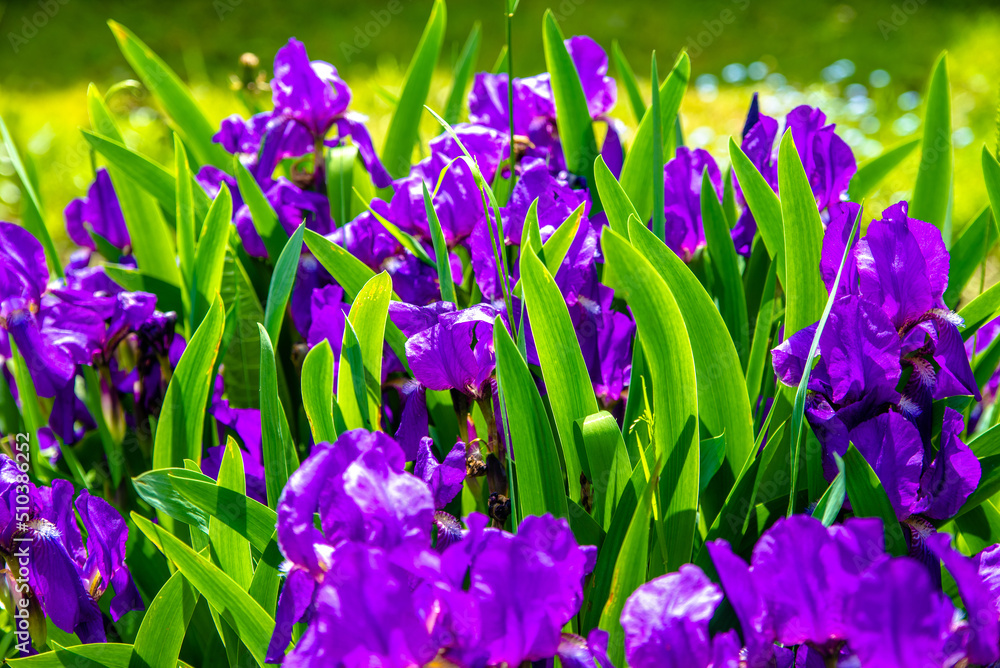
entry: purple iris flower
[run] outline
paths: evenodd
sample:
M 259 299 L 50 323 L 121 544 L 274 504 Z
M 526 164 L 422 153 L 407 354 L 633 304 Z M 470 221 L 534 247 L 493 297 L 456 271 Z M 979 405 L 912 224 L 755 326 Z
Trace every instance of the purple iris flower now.
M 127 254 L 131 241 L 117 196 L 106 169 L 98 168 L 94 181 L 85 197 L 72 200 L 64 211 L 67 233 L 71 240 L 80 247 L 98 250 L 91 233 L 99 235 L 122 253 Z M 108 258 L 113 261 L 118 258 Z
M 689 262 L 697 250 L 704 247 L 706 243 L 701 213 L 701 192 L 704 173 L 707 169 L 717 200 L 722 198 L 722 184 L 719 169 L 713 157 L 704 149 L 692 149 L 682 146 L 677 149 L 676 156 L 664 165 L 664 203 L 666 243 L 684 262 Z
M 147 293 L 129 293 L 121 291 L 113 295 L 69 286 L 49 285 L 49 274 L 41 244 L 26 230 L 11 223 L 0 223 L 0 341 L 0 354 L 10 357 L 9 340 L 13 339 L 26 361 L 39 396 L 52 397 L 69 384 L 75 374 L 76 365 L 106 361 L 124 335 L 153 314 L 156 297 Z
M 9 570 L 4 580 L 9 600 L 29 614 L 29 620 L 36 615 L 45 615 L 58 627 L 68 633 L 76 633 L 83 642 L 105 642 L 104 624 L 97 603 L 110 586 L 115 590 L 109 611 L 116 622 L 126 612 L 143 609 L 143 603 L 124 561 L 128 529 L 118 512 L 105 501 L 83 490 L 75 499 L 73 485 L 63 480 L 54 481 L 52 487 L 35 487 L 29 480 L 23 469 L 10 458 L 3 455 L 0 459 L 0 545 Z M 77 519 L 77 513 L 88 537 L 83 539 Z M 23 580 L 17 580 L 21 572 L 26 572 Z
M 721 590 L 696 566 L 688 564 L 681 567 L 679 571 L 659 577 L 639 587 L 628 599 L 623 607 L 620 621 L 625 633 L 625 654 L 628 664 L 636 668 L 719 668 L 739 659 L 740 645 L 734 631 L 711 639 L 709 632 L 709 623 L 723 597 Z
M 578 611 L 583 596 L 582 579 L 592 570 L 596 560 L 596 547 L 578 545 L 565 519 L 556 519 L 549 515 L 525 517 L 515 534 L 487 528 L 488 518 L 475 512 L 467 518 L 468 532 L 462 540 L 448 548 L 441 557 L 441 572 L 455 589 L 465 589 L 464 596 L 456 594 L 452 597 L 471 599 L 471 607 L 479 621 L 477 629 L 462 633 L 469 620 L 454 618 L 453 651 L 457 658 L 477 650 L 486 654 L 484 663 L 518 665 L 523 661 L 547 659 L 556 654 L 562 641 L 561 629 Z
M 415 379 L 424 387 L 434 390 L 456 389 L 474 399 L 484 398 L 490 390 L 489 381 L 495 367 L 495 354 L 493 348 L 493 323 L 498 311 L 488 304 L 480 304 L 457 312 L 453 304 L 442 301 L 423 308 L 397 302 L 391 302 L 389 314 L 391 319 L 407 336 L 406 354 Z
M 544 73 L 533 77 L 513 79 L 514 135 L 523 145 L 523 155 L 543 158 L 547 166 L 555 173 L 565 171 L 566 167 L 558 141 L 555 104 L 549 73 Z M 604 147 L 608 152 L 606 159 L 609 165 L 617 165 L 621 159 L 621 144 L 617 134 L 619 126 L 607 116 L 617 102 L 617 88 L 613 79 L 608 76 L 608 58 L 603 49 L 588 36 L 575 36 L 564 41 L 581 80 L 591 118 L 607 122 L 608 132 Z M 509 132 L 508 78 L 506 74 L 479 73 L 475 77 L 469 99 L 469 118 L 474 123 L 490 127 L 503 132 Z
M 277 129 L 282 135 L 284 150 L 297 149 L 322 145 L 329 131 L 336 125 L 339 138 L 331 144 L 336 145 L 346 137 L 351 137 L 377 186 L 382 187 L 388 186 L 391 179 L 379 161 L 364 123 L 365 117 L 348 109 L 351 98 L 351 90 L 339 76 L 335 67 L 325 61 L 310 61 L 303 44 L 293 38 L 275 55 L 273 78 L 271 84 L 274 109 L 270 114 L 240 128 L 236 120 L 228 120 L 215 138 L 228 149 L 235 148 L 241 153 L 250 153 L 258 144 L 267 149 L 265 137 Z M 285 121 L 291 121 L 306 131 L 313 141 L 307 145 L 296 130 L 285 130 Z
M 851 249 L 834 305 L 819 343 L 819 361 L 810 375 L 806 414 L 826 453 L 825 469 L 829 478 L 835 473 L 831 453 L 843 454 L 851 440 L 880 475 L 900 520 L 917 513 L 942 520 L 954 514 L 978 484 L 981 473 L 978 461 L 958 436 L 965 430 L 961 415 L 946 407 L 940 431 L 933 428 L 933 401 L 956 395 L 980 396 L 957 325 L 962 321 L 944 305 L 943 294 L 947 286 L 948 256 L 937 228 L 908 216 L 905 201 L 886 209 L 881 220 L 872 221 L 866 236 Z M 824 240 L 820 271 L 828 288 L 832 287 L 858 207 L 853 204 L 834 204 Z M 799 382 L 816 325 L 793 334 L 771 353 L 776 372 L 782 383 L 794 386 Z M 932 447 L 931 437 L 939 432 L 939 447 Z
M 788 647 L 799 645 L 809 648 L 808 658 L 820 667 L 826 658 L 836 658 L 841 665 L 876 665 L 894 668 L 915 665 L 952 666 L 965 657 L 978 656 L 992 662 L 997 646 L 974 655 L 969 636 L 980 632 L 980 638 L 995 638 L 998 622 L 995 608 L 991 610 L 987 590 L 973 563 L 945 563 L 957 577 L 970 579 L 959 586 L 970 610 L 987 610 L 992 619 L 975 625 L 958 618 L 951 602 L 935 585 L 923 564 L 908 557 L 893 558 L 884 553 L 882 523 L 876 519 L 850 519 L 842 526 L 824 527 L 818 520 L 801 515 L 780 520 L 763 535 L 755 547 L 750 565 L 734 554 L 726 542 L 718 540 L 707 545 L 725 593 L 738 618 L 746 645 L 748 665 L 773 665 L 770 660 L 784 666 L 774 641 Z
M 441 510 L 460 493 L 466 476 L 466 445 L 460 441 L 455 444 L 442 462 L 438 462 L 433 450 L 433 442 L 431 438 L 425 437 L 421 439 L 415 463 L 414 474 L 425 482 L 433 495 L 435 508 Z
M 835 132 L 835 125 L 826 123 L 826 115 L 818 108 L 801 105 L 789 112 L 785 120 L 785 130 L 791 130 L 795 145 L 810 183 L 819 211 L 827 211 L 840 201 L 857 169 L 856 161 L 850 148 Z M 755 93 L 744 128 L 741 148 L 776 193 L 778 189 L 776 140 L 778 136 L 778 121 L 759 112 L 757 95 Z M 739 254 L 749 256 L 757 224 L 743 198 L 742 191 L 737 187 L 737 194 L 743 205 L 743 210 L 733 232 Z

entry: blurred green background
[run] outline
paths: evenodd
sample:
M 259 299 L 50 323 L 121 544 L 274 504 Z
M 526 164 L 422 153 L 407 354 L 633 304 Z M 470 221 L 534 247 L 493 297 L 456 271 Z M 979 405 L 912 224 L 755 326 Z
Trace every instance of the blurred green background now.
M 515 75 L 530 75 L 544 70 L 540 29 L 542 12 L 551 6 L 566 35 L 589 34 L 608 50 L 616 39 L 647 87 L 650 51 L 657 49 L 662 73 L 683 46 L 693 57 L 693 82 L 681 113 L 688 144 L 706 147 L 727 163 L 727 136 L 738 134 L 753 90 L 761 90 L 763 110 L 779 116 L 801 102 L 822 106 L 854 149 L 861 163 L 895 144 L 920 135 L 924 91 L 931 66 L 942 49 L 949 50 L 956 152 L 954 227 L 959 231 L 986 203 L 978 157 L 983 143 L 996 150 L 997 85 L 1000 81 L 1000 6 L 994 1 L 933 2 L 929 0 L 845 3 L 793 0 L 714 0 L 702 2 L 642 2 L 634 0 L 521 0 L 514 22 L 513 55 Z M 70 199 L 83 193 L 92 178 L 93 161 L 76 128 L 87 126 L 86 88 L 93 81 L 101 91 L 132 76 L 105 22 L 111 17 L 132 29 L 187 80 L 212 119 L 248 111 L 231 87 L 241 53 L 254 52 L 268 72 L 275 52 L 291 35 L 304 41 L 311 57 L 332 62 L 354 91 L 354 109 L 368 114 L 378 147 L 392 112 L 392 101 L 430 10 L 431 0 L 391 0 L 264 3 L 247 0 L 184 0 L 117 2 L 110 0 L 27 0 L 0 4 L 0 111 L 38 173 L 49 226 L 65 251 L 61 210 Z M 504 42 L 503 1 L 475 2 L 454 0 L 449 4 L 446 44 L 429 104 L 442 108 L 450 87 L 450 71 L 474 22 L 482 22 L 483 38 L 477 70 L 491 69 Z M 171 140 L 149 98 L 141 91 L 127 90 L 110 99 L 132 146 L 167 163 Z M 908 195 L 917 167 L 913 156 L 885 181 L 868 212 Z M 0 153 L 0 219 L 16 219 L 21 194 L 9 161 Z M 616 114 L 632 128 L 636 124 L 621 89 Z M 425 140 L 435 133 L 435 123 L 425 114 Z

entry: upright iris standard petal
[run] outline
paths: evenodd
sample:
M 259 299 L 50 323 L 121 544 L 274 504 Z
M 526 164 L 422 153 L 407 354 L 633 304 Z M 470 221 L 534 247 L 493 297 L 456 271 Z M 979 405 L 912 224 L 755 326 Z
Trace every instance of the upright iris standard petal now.
M 130 237 L 118 199 L 107 170 L 102 167 L 97 170 L 94 182 L 89 189 L 86 197 L 72 200 L 64 212 L 68 237 L 79 246 L 96 251 L 95 243 L 90 232 L 97 233 L 117 249 L 123 250 L 129 247 L 131 243 Z
M 877 666 L 887 668 L 906 668 L 923 665 L 950 666 L 963 656 L 962 644 L 952 636 L 953 607 L 941 592 L 934 589 L 926 569 L 916 561 L 908 559 L 890 559 L 874 565 L 862 578 L 853 603 L 849 622 L 851 646 L 863 666 Z
M 960 435 L 965 429 L 964 420 L 959 412 L 949 407 L 945 407 L 940 436 L 940 445 L 937 453 L 920 480 L 921 501 L 919 511 L 933 519 L 947 519 L 955 516 L 968 498 L 978 487 L 982 473 L 980 461 L 967 445 L 961 440 Z
M 710 582 L 698 566 L 688 564 L 681 567 L 679 572 L 662 576 L 641 586 L 629 597 L 622 610 L 621 623 L 625 633 L 625 654 L 629 665 L 638 668 L 708 668 L 712 658 L 712 648 L 708 625 L 723 597 L 719 587 Z
M 666 243 L 682 260 L 689 261 L 697 250 L 705 245 L 705 237 L 701 214 L 701 198 L 702 176 L 706 169 L 717 199 L 722 197 L 721 175 L 714 159 L 705 149 L 691 149 L 682 146 L 678 147 L 676 156 L 664 165 L 664 201 L 666 225 Z
M 314 137 L 322 139 L 338 117 L 346 111 L 351 99 L 350 89 L 339 77 L 335 68 L 328 63 L 320 61 L 310 62 L 303 44 L 293 38 L 276 53 L 274 64 L 274 77 L 271 83 L 275 113 L 280 116 L 293 119 L 309 130 Z
M 425 436 L 420 442 L 414 470 L 414 474 L 425 482 L 432 492 L 435 508 L 441 510 L 461 491 L 466 474 L 466 445 L 460 441 L 456 443 L 448 453 L 443 461 L 439 463 L 433 452 L 433 440 Z

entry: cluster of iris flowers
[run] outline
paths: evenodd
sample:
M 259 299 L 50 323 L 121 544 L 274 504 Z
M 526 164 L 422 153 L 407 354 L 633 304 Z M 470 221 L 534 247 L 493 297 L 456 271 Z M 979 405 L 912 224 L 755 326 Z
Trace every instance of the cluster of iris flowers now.
M 468 101 L 468 119 L 429 141 L 427 155 L 397 179 L 381 164 L 362 116 L 350 109 L 351 91 L 330 63 L 309 60 L 303 45 L 292 38 L 275 56 L 271 111 L 224 119 L 214 140 L 248 170 L 289 237 L 302 224 L 341 247 L 372 272 L 389 274 L 395 295 L 387 316 L 406 338 L 404 360 L 386 343 L 381 368 L 381 431 L 345 430 L 332 442 L 315 442 L 276 500 L 268 496 L 260 409 L 233 405 L 217 372 L 207 404 L 219 435 L 205 441 L 200 470 L 218 478 L 229 434 L 240 446 L 247 496 L 275 508 L 284 577 L 266 660 L 290 666 L 514 666 L 557 659 L 565 666 L 610 666 L 609 629 L 577 622 L 599 548 L 581 544 L 565 518 L 526 516 L 511 534 L 510 440 L 498 385 L 494 327 L 517 328 L 527 363 L 540 364 L 519 290 L 519 261 L 535 220 L 542 244 L 567 225 L 576 226 L 552 277 L 563 298 L 597 399 L 621 424 L 632 385 L 636 324 L 630 311 L 603 281 L 601 235 L 609 218 L 593 208 L 591 185 L 566 168 L 549 74 L 509 81 L 506 74 L 476 74 Z M 804 416 L 821 446 L 824 477 L 833 482 L 852 445 L 874 470 L 905 533 L 906 546 L 888 546 L 878 518 L 853 518 L 831 526 L 805 514 L 782 518 L 759 535 L 749 565 L 726 540 L 709 541 L 707 561 L 656 577 L 630 594 L 620 612 L 624 660 L 636 668 L 658 667 L 987 665 L 1000 659 L 1000 547 L 963 557 L 935 527 L 956 515 L 981 482 L 981 462 L 963 440 L 965 417 L 940 400 L 967 395 L 982 400 L 969 355 L 988 346 L 997 327 L 987 327 L 972 348 L 961 337 L 962 320 L 944 303 L 950 257 L 937 227 L 909 216 L 906 201 L 887 208 L 860 239 L 851 236 L 860 207 L 843 200 L 857 168 L 852 152 L 819 109 L 801 106 L 782 121 L 795 143 L 825 229 L 818 271 L 833 300 L 827 320 L 787 336 L 770 353 L 779 382 L 795 388 L 809 372 Z M 106 272 L 99 255 L 125 268 L 137 266 L 125 217 L 109 173 L 101 167 L 87 195 L 65 207 L 66 233 L 79 248 L 64 268 L 52 266 L 41 243 L 21 226 L 0 222 L 0 356 L 22 355 L 30 377 L 4 375 L 13 396 L 25 403 L 24 379 L 51 408 L 38 433 L 38 451 L 56 469 L 94 429 L 137 433 L 141 450 L 153 445 L 147 426 L 160 415 L 169 383 L 187 344 L 174 313 L 158 311 L 156 294 L 125 289 Z M 126 522 L 110 504 L 60 478 L 36 487 L 9 457 L 0 464 L 0 546 L 8 565 L 2 599 L 9 610 L 26 607 L 38 640 L 45 620 L 88 643 L 106 640 L 99 600 L 111 586 L 110 617 L 144 608 L 125 563 Z M 721 200 L 729 189 L 740 212 L 730 232 L 735 253 L 749 260 L 760 235 L 742 189 L 707 151 L 681 145 L 663 168 L 664 243 L 683 261 L 697 267 L 707 242 L 702 219 L 703 186 Z M 351 310 L 350 295 L 305 247 L 298 261 L 288 306 L 298 355 L 327 343 L 339 361 Z M 606 126 L 600 157 L 615 178 L 624 164 L 623 125 L 610 115 L 618 98 L 604 50 L 588 37 L 565 40 L 593 120 Z M 353 145 L 378 195 L 352 220 L 335 220 L 328 198 L 325 150 Z M 210 198 L 227 189 L 233 199 L 231 226 L 246 257 L 273 261 L 238 178 L 207 164 L 195 179 Z M 778 194 L 778 120 L 759 113 L 755 97 L 742 132 L 741 149 L 772 190 Z M 440 448 L 431 393 L 451 394 L 459 439 Z M 486 497 L 485 510 L 458 517 L 461 495 L 471 489 Z M 28 587 L 18 581 L 17 549 L 24 539 L 32 547 Z M 511 183 L 504 205 L 491 209 L 482 183 Z M 448 255 L 444 271 L 419 257 L 434 255 L 438 228 Z M 441 276 L 449 273 L 460 298 L 442 302 Z M 809 353 L 820 326 L 815 367 Z

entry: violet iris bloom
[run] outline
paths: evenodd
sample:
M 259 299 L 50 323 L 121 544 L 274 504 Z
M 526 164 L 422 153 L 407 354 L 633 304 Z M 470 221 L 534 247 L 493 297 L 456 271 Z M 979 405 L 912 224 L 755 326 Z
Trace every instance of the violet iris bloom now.
M 9 341 L 13 340 L 26 360 L 39 397 L 52 397 L 69 384 L 75 375 L 76 365 L 105 362 L 126 333 L 152 315 L 156 299 L 152 294 L 119 292 L 114 295 L 72 287 L 49 286 L 49 274 L 42 246 L 29 232 L 11 223 L 0 223 L 0 351 L 0 355 L 10 357 Z
M 978 460 L 959 437 L 965 427 L 959 413 L 946 407 L 940 430 L 933 427 L 933 401 L 956 395 L 980 396 L 957 326 L 962 321 L 944 305 L 943 294 L 947 286 L 948 255 L 937 229 L 927 223 L 907 217 L 907 204 L 903 202 L 886 209 L 881 220 L 872 221 L 866 236 L 851 249 L 834 306 L 819 342 L 819 360 L 810 377 L 806 415 L 824 448 L 826 476 L 835 475 L 832 453 L 843 454 L 852 441 L 882 479 L 900 520 L 919 513 L 938 520 L 953 516 L 978 484 L 981 473 Z M 820 271 L 828 289 L 832 287 L 858 207 L 853 204 L 835 204 L 824 240 Z M 792 335 L 771 353 L 776 372 L 781 382 L 794 387 L 800 380 L 816 324 Z M 941 434 L 936 450 L 931 441 L 934 434 Z
M 123 254 L 127 254 L 131 244 L 130 237 L 118 199 L 106 169 L 98 168 L 94 183 L 90 186 L 86 197 L 75 199 L 68 204 L 64 211 L 67 233 L 71 240 L 80 247 L 98 250 L 92 234 L 98 235 Z M 107 258 L 113 261 L 119 258 Z
M 481 304 L 459 311 L 451 303 L 441 302 L 425 307 L 416 307 L 398 302 L 391 302 L 389 316 L 407 337 L 406 354 L 415 379 L 424 387 L 434 390 L 458 390 L 473 399 L 479 399 L 488 395 L 490 388 L 489 381 L 495 367 L 495 354 L 493 348 L 493 324 L 498 311 L 488 304 Z
M 30 483 L 26 474 L 7 456 L 0 458 L 0 548 L 9 569 L 3 581 L 7 602 L 27 609 L 32 625 L 43 622 L 40 616 L 45 615 L 59 628 L 68 633 L 76 633 L 83 642 L 106 642 L 104 624 L 97 603 L 110 586 L 115 590 L 109 611 L 116 622 L 126 612 L 143 609 L 143 603 L 124 561 L 128 531 L 124 520 L 108 503 L 84 490 L 73 501 L 74 491 L 72 484 L 63 480 L 54 481 L 52 487 L 37 487 Z M 16 579 L 20 564 L 29 563 L 26 591 Z M 83 540 L 76 513 L 86 530 L 87 540 Z
M 935 586 L 922 563 L 907 557 L 892 558 L 883 551 L 883 529 L 879 519 L 850 519 L 842 526 L 824 527 L 818 520 L 801 515 L 779 520 L 756 544 L 749 567 L 723 540 L 706 544 L 725 593 L 738 618 L 747 647 L 747 665 L 774 665 L 767 662 L 782 658 L 774 644 L 809 646 L 809 660 L 821 666 L 824 658 L 836 657 L 846 665 L 874 665 L 898 668 L 915 665 L 948 667 L 971 654 L 969 647 L 970 624 L 957 618 L 951 601 Z M 987 633 L 996 631 L 996 611 L 992 611 L 993 620 L 982 627 Z M 980 578 L 977 601 L 985 605 L 986 595 Z M 798 564 L 791 571 L 787 564 Z
M 625 654 L 628 664 L 634 668 L 720 668 L 738 664 L 741 646 L 734 631 L 711 638 L 709 632 L 709 623 L 723 597 L 720 588 L 711 582 L 696 565 L 686 564 L 677 572 L 659 577 L 639 587 L 628 599 L 623 607 L 620 621 L 625 633 Z
M 706 169 L 717 200 L 722 198 L 722 183 L 719 169 L 713 157 L 704 149 L 692 149 L 682 146 L 677 149 L 677 155 L 664 165 L 664 203 L 666 244 L 685 262 L 689 262 L 697 251 L 705 246 L 706 242 L 701 213 L 701 193 L 704 173 Z
M 566 167 L 558 138 L 555 103 L 549 73 L 544 73 L 533 77 L 513 79 L 514 114 L 514 134 L 525 146 L 524 155 L 542 158 L 553 173 L 564 171 Z M 608 124 L 608 134 L 601 151 L 609 165 L 619 169 L 622 159 L 618 125 L 607 116 L 617 103 L 617 88 L 613 79 L 607 75 L 608 59 L 603 49 L 588 36 L 575 36 L 564 41 L 581 80 L 591 118 L 604 121 Z M 506 74 L 479 73 L 475 77 L 469 99 L 469 118 L 474 123 L 490 127 L 509 134 L 508 78 Z
M 310 154 L 322 155 L 323 146 L 338 146 L 349 137 L 357 148 L 376 185 L 382 187 L 390 186 L 391 178 L 379 161 L 366 126 L 364 116 L 349 110 L 351 91 L 332 65 L 323 61 L 310 61 L 301 42 L 291 38 L 276 54 L 271 84 L 274 109 L 246 119 L 234 115 L 224 119 L 214 139 L 228 151 L 240 156 L 275 210 L 284 229 L 290 234 L 304 218 L 308 227 L 322 234 L 327 234 L 334 228 L 327 198 L 323 193 L 324 165 L 316 165 L 307 185 L 293 170 L 294 183 L 283 177 L 274 180 L 274 172 L 280 161 Z M 266 258 L 267 252 L 232 178 L 211 167 L 204 167 L 199 173 L 199 180 L 209 193 L 217 189 L 220 182 L 226 181 L 234 195 L 234 220 L 249 255 Z M 336 126 L 337 138 L 326 140 L 327 135 Z
M 596 547 L 578 545 L 565 519 L 556 519 L 549 515 L 525 517 L 516 535 L 487 527 L 489 519 L 475 512 L 467 518 L 468 532 L 462 541 L 448 548 L 441 557 L 441 572 L 456 590 L 465 589 L 463 593 L 452 593 L 452 599 L 466 599 L 478 624 L 468 629 L 468 619 L 453 618 L 453 652 L 457 658 L 480 652 L 485 655 L 483 663 L 517 665 L 524 661 L 547 659 L 556 654 L 562 642 L 561 629 L 577 612 L 582 601 L 582 581 L 596 563 Z
M 549 516 L 525 518 L 516 535 L 487 527 L 488 517 L 471 514 L 466 532 L 455 519 L 436 510 L 458 492 L 464 472 L 464 445 L 459 442 L 440 464 L 431 451 L 431 439 L 423 439 L 414 470 L 428 482 L 404 471 L 405 455 L 397 443 L 383 434 L 354 430 L 341 435 L 335 444 L 318 443 L 309 458 L 291 476 L 278 505 L 278 542 L 287 562 L 287 579 L 280 594 L 267 661 L 293 666 L 313 665 L 406 667 L 424 665 L 436 656 L 457 666 L 517 665 L 526 660 L 548 660 L 558 655 L 568 667 L 610 666 L 606 654 L 607 634 L 597 629 L 586 640 L 561 633 L 564 626 L 579 610 L 583 595 L 583 579 L 596 563 L 596 548 L 578 546 L 566 520 Z M 310 626 L 289 655 L 284 657 L 294 623 L 304 618 Z M 438 526 L 437 545 L 432 550 L 431 525 Z
M 788 113 L 785 120 L 785 130 L 790 130 L 797 150 L 810 183 L 819 211 L 824 212 L 840 201 L 857 169 L 856 161 L 850 148 L 835 132 L 835 125 L 826 123 L 826 115 L 818 108 L 801 105 Z M 757 95 L 755 93 L 744 128 L 741 148 L 774 191 L 778 193 L 777 149 L 775 145 L 778 137 L 778 121 L 759 112 Z M 738 253 L 748 257 L 757 226 L 752 214 L 746 205 L 741 190 L 737 188 L 738 196 L 744 207 L 733 233 Z

